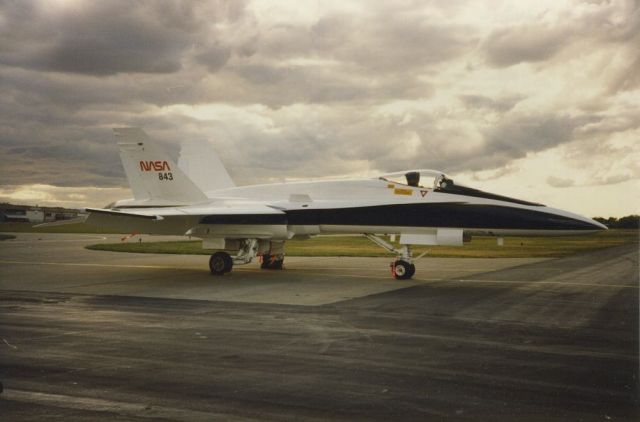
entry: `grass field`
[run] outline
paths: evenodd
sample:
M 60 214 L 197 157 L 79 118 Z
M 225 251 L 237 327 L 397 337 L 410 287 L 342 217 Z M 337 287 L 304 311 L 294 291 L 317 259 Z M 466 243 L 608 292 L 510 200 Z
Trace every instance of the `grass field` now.
M 428 256 L 439 257 L 479 257 L 490 258 L 513 257 L 561 257 L 581 252 L 615 246 L 627 243 L 638 243 L 638 230 L 610 230 L 592 235 L 557 237 L 508 237 L 504 239 L 504 246 L 498 246 L 495 237 L 475 237 L 463 247 L 432 246 L 428 247 L 414 247 L 414 253 L 418 254 L 428 250 Z M 286 243 L 286 255 L 291 256 L 364 256 L 369 257 L 390 256 L 390 254 L 364 237 L 350 236 L 321 236 L 308 240 L 291 240 Z M 212 254 L 212 250 L 202 249 L 200 241 L 161 242 L 133 242 L 90 245 L 88 249 L 125 252 L 181 254 Z
M 102 229 L 82 223 L 69 224 L 65 225 L 45 227 L 33 227 L 31 223 L 0 223 L 0 232 L 14 232 L 23 233 L 27 232 L 44 233 L 89 233 L 112 234 L 118 233 L 119 232 Z

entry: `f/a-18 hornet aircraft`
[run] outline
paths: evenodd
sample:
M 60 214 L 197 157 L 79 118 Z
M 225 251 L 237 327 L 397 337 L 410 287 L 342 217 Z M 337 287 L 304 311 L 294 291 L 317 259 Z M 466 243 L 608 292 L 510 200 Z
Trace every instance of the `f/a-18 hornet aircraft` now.
M 458 184 L 443 172 L 431 170 L 412 170 L 366 178 L 235 186 L 216 154 L 208 156 L 183 148 L 177 165 L 139 128 L 119 128 L 114 130 L 119 142 L 120 155 L 134 198 L 117 201 L 103 209 L 88 208 L 86 223 L 123 231 L 160 235 L 185 235 L 203 239 L 203 248 L 217 250 L 210 258 L 209 264 L 212 275 L 222 275 L 231 271 L 234 265 L 250 263 L 256 256 L 261 258 L 263 269 L 282 269 L 286 240 L 329 234 L 362 234 L 397 256 L 391 265 L 393 278 L 408 279 L 416 273 L 411 245 L 461 245 L 473 235 L 507 236 L 512 235 L 552 236 L 581 234 L 607 229 L 603 225 L 591 219 L 540 204 L 489 193 Z M 384 235 L 400 236 L 397 245 L 384 239 Z

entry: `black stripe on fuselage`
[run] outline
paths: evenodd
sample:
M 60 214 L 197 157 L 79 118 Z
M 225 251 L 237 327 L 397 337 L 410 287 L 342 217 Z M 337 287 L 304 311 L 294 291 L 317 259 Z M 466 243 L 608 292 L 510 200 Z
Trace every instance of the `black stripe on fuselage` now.
M 284 214 L 213 215 L 202 218 L 201 224 L 269 224 L 379 226 L 416 227 L 441 227 L 502 229 L 551 230 L 593 230 L 597 228 L 590 223 L 541 211 L 504 206 L 459 203 L 423 203 L 386 205 L 348 208 L 286 210 Z
M 414 204 L 402 204 L 349 208 L 292 210 L 286 211 L 289 225 L 345 225 L 419 227 L 493 228 L 498 229 L 562 230 L 594 230 L 594 226 L 586 222 L 545 212 L 505 206 L 472 204 L 464 203 L 418 203 Z

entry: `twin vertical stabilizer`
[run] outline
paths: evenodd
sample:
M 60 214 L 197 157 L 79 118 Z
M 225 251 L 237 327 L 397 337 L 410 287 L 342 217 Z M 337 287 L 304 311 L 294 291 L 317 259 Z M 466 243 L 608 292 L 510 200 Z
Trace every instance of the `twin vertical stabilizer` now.
M 143 202 L 149 205 L 184 205 L 202 202 L 207 200 L 207 196 L 185 174 L 164 151 L 160 150 L 149 138 L 141 128 L 118 128 L 114 129 L 118 142 L 120 156 L 131 188 L 136 202 Z
M 178 161 L 178 165 L 191 180 L 204 192 L 210 192 L 228 188 L 233 188 L 235 185 L 216 152 L 208 142 L 204 141 L 189 141 L 182 144 Z

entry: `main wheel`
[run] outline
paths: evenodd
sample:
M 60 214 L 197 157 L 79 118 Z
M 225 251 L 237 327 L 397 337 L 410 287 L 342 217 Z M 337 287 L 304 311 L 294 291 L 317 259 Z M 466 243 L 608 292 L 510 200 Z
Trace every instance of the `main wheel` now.
M 402 260 L 396 260 L 392 265 L 393 271 L 393 275 L 395 279 L 400 279 L 402 280 L 411 278 L 415 272 L 415 267 L 414 265 Z
M 272 255 L 264 254 L 262 256 L 261 269 L 279 270 L 283 270 L 283 264 L 284 258 L 278 258 L 278 255 Z
M 224 252 L 217 252 L 210 256 L 209 264 L 210 270 L 212 274 L 217 275 L 222 275 L 226 273 L 231 271 L 233 265 L 233 261 L 231 257 L 228 253 Z

